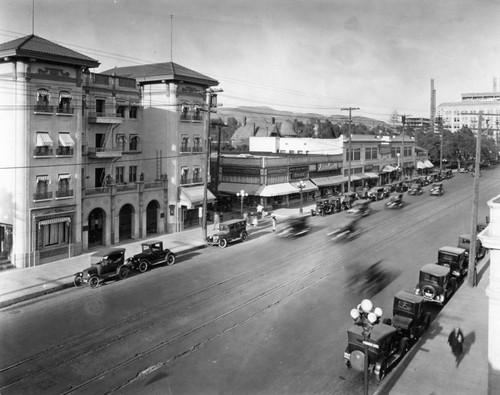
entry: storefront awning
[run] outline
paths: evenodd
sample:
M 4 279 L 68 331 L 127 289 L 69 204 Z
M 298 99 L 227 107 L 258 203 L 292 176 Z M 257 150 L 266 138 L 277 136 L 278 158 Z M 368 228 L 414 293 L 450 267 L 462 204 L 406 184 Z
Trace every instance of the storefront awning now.
M 53 142 L 51 138 L 50 137 L 48 132 L 38 132 L 36 136 L 37 136 L 37 140 L 36 145 L 38 147 L 48 146 L 52 146 L 53 144 Z
M 427 159 L 424 163 L 427 168 L 431 168 L 435 166 L 428 160 Z
M 67 223 L 71 223 L 71 218 L 69 217 L 61 217 L 57 218 L 53 218 L 45 220 L 39 221 L 38 223 L 38 227 L 49 225 L 51 224 L 62 223 L 66 222 Z
M 287 182 L 288 183 L 283 183 L 264 186 L 261 186 L 256 193 L 256 195 L 264 197 L 271 197 L 288 195 L 298 193 L 299 189 L 295 187 L 291 184 Z
M 323 177 L 319 178 L 315 178 L 311 179 L 311 180 L 316 186 L 321 187 L 334 185 L 330 177 Z
M 364 178 L 378 178 L 379 176 L 378 174 L 371 172 L 366 172 L 361 175 Z
M 335 176 L 329 177 L 333 184 L 331 185 L 338 185 L 348 181 L 348 178 L 344 176 L 338 175 L 340 176 Z
M 394 167 L 389 165 L 385 165 L 382 170 L 382 172 L 389 173 L 387 172 L 392 172 L 398 169 Z
M 260 186 L 261 185 L 254 184 L 232 183 L 227 182 L 223 182 L 219 184 L 218 188 L 218 192 L 222 192 L 230 194 L 234 194 L 238 193 L 242 190 L 243 190 L 250 195 L 255 195 Z
M 357 174 L 351 174 L 351 181 L 357 181 L 362 180 L 362 176 L 361 178 L 360 173 L 359 175 Z
M 302 192 L 306 192 L 315 191 L 319 189 L 314 183 L 309 180 L 302 180 L 303 184 L 305 185 L 302 190 Z M 300 187 L 298 186 L 301 181 L 296 181 L 298 182 L 290 182 L 290 184 L 294 187 L 296 187 L 298 192 L 300 192 Z
M 203 204 L 204 194 L 204 186 L 200 185 L 201 186 L 185 187 L 181 187 L 180 205 L 186 206 L 190 209 L 192 209 L 196 206 Z M 207 189 L 207 203 L 213 203 L 215 200 L 215 196 Z
M 60 133 L 59 136 L 59 144 L 64 147 L 73 147 L 75 144 L 69 133 Z
M 417 164 L 417 169 L 425 169 L 426 167 L 424 163 L 420 161 L 418 161 Z

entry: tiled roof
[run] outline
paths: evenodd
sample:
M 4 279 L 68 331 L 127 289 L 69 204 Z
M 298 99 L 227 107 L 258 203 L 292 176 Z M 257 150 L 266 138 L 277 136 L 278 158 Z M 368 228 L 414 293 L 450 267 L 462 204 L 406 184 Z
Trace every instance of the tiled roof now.
M 207 86 L 211 86 L 218 85 L 219 82 L 207 76 L 173 62 L 163 62 L 165 63 L 148 64 L 144 65 L 119 67 L 102 72 L 102 74 L 114 75 L 131 78 L 141 81 L 176 80 L 177 81 L 182 80 L 188 82 L 200 83 Z
M 93 68 L 99 66 L 99 62 L 92 58 L 35 35 L 30 35 L 7 42 L 0 45 L 0 57 L 28 57 L 43 60 L 74 65 L 79 65 Z

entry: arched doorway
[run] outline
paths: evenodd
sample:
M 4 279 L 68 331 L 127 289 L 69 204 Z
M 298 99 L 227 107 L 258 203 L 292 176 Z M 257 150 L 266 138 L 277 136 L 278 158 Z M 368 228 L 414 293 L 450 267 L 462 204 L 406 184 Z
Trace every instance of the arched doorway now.
M 120 209 L 119 216 L 119 241 L 133 238 L 132 237 L 133 223 L 133 219 L 134 209 L 132 205 L 126 204 Z
M 158 218 L 159 204 L 156 200 L 152 200 L 148 205 L 146 209 L 146 234 L 153 234 L 158 233 Z
M 105 214 L 104 210 L 100 208 L 96 208 L 89 213 L 88 220 L 88 243 L 89 247 L 99 245 L 104 245 Z

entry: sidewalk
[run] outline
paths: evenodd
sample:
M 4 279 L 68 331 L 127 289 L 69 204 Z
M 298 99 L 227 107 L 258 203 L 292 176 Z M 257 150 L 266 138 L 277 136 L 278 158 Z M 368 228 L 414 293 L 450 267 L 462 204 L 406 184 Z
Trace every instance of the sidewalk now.
M 486 294 L 486 289 L 489 284 L 489 259 L 488 254 L 478 266 L 478 285 L 472 289 L 465 281 L 453 297 L 441 311 L 428 330 L 416 345 L 409 352 L 394 371 L 386 377 L 375 393 L 379 395 L 391 394 L 402 395 L 488 394 L 488 298 Z M 464 353 L 457 366 L 453 355 L 447 341 L 449 334 L 457 324 L 464 334 Z
M 96 251 L 92 251 L 81 255 L 28 268 L 18 269 L 11 269 L 0 271 L 0 308 L 2 308 L 74 286 L 73 281 L 74 274 L 89 266 L 89 256 Z M 180 255 L 202 248 L 206 247 L 206 243 L 203 239 L 202 229 L 198 227 L 181 232 L 161 235 L 135 241 L 113 245 L 113 247 L 121 246 L 127 248 L 126 258 L 141 251 L 141 243 L 147 240 L 162 240 L 165 247 Z M 277 209 L 271 214 L 276 215 L 278 219 L 298 214 L 298 207 Z M 271 226 L 271 216 L 269 215 L 259 221 L 258 230 Z M 312 205 L 305 205 L 303 211 L 305 215 L 309 215 Z M 208 223 L 207 235 L 213 234 L 213 224 Z M 228 213 L 235 218 L 239 218 L 239 212 Z M 249 227 L 250 235 L 253 229 Z

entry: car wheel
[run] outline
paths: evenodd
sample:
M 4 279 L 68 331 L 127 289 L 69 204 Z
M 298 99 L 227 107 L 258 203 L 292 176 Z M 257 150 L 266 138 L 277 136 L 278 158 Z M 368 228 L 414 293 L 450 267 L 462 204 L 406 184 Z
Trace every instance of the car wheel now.
M 221 248 L 225 248 L 227 245 L 227 240 L 223 238 L 222 238 L 219 243 L 219 245 Z
M 123 266 L 119 268 L 118 275 L 118 276 L 120 280 L 122 280 L 128 277 L 129 271 L 127 267 Z
M 242 231 L 241 238 L 241 239 L 243 242 L 246 241 L 246 240 L 248 236 L 247 232 L 245 230 L 243 233 Z
M 386 373 L 386 368 L 384 363 L 380 368 L 378 372 L 376 374 L 376 379 L 379 383 L 385 377 Z
M 422 294 L 427 297 L 433 300 L 436 295 L 436 291 L 435 288 L 429 285 L 425 285 L 422 289 Z
M 171 253 L 167 255 L 167 261 L 166 259 L 167 266 L 170 266 L 174 264 L 176 259 L 176 258 L 175 254 Z
M 138 269 L 142 274 L 148 270 L 149 265 L 148 261 L 144 260 L 140 261 Z
M 89 284 L 91 288 L 96 288 L 99 283 L 99 278 L 96 276 L 92 276 L 89 280 Z
M 82 275 L 76 275 L 73 282 L 76 287 L 78 287 L 82 285 L 83 283 L 83 279 Z

